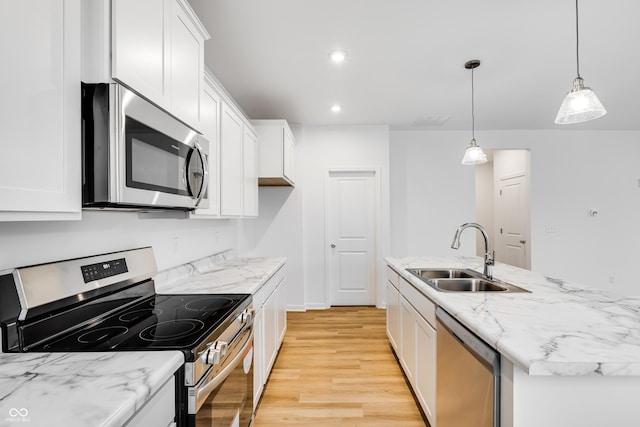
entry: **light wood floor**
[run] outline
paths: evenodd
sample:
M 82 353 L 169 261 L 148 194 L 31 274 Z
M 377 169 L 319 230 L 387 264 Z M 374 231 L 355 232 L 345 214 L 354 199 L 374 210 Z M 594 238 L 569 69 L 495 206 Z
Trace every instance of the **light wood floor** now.
M 290 425 L 321 426 L 381 426 L 425 427 L 425 422 L 407 385 L 390 347 L 385 331 L 385 311 L 371 307 L 338 307 L 330 309 L 288 313 L 288 331 L 256 413 L 252 427 L 264 427 Z

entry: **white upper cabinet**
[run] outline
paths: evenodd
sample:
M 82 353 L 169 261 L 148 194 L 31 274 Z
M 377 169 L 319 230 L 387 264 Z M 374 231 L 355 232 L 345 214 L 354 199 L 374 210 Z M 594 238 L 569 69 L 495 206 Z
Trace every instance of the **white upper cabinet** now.
M 254 130 L 249 124 L 244 124 L 243 147 L 243 177 L 244 181 L 243 192 L 243 216 L 248 217 L 258 217 L 258 140 Z
M 170 68 L 170 24 L 172 0 L 112 0 L 112 60 L 111 67 L 113 79 L 120 81 L 158 105 L 168 110 L 171 108 L 169 86 L 170 80 L 167 72 Z
M 81 219 L 81 144 L 80 31 L 80 0 L 41 0 L 27 2 L 21 1 L 4 2 L 0 20 L 0 41 L 3 65 L 1 75 L 4 89 L 0 106 L 0 145 L 2 152 L 0 159 L 0 221 Z
M 186 0 L 93 0 L 83 3 L 83 81 L 88 83 L 107 82 L 112 79 L 121 82 L 197 130 L 201 130 L 201 98 L 204 85 L 204 41 L 211 38 Z
M 207 192 L 208 208 L 199 208 L 190 216 L 193 218 L 207 218 L 218 217 L 220 214 L 220 147 L 219 143 L 220 137 L 220 118 L 222 101 L 219 88 L 209 74 L 205 73 L 205 84 L 201 100 L 202 130 L 204 137 L 209 141 L 209 154 L 207 158 L 208 162 L 209 182 Z
M 171 24 L 170 74 L 171 100 L 171 109 L 172 113 L 197 129 L 200 129 L 201 117 L 201 96 L 204 84 L 204 41 L 210 37 L 188 4 L 185 0 L 174 0 L 172 4 L 173 10 Z
M 242 156 L 243 146 L 243 122 L 239 114 L 230 106 L 225 102 L 223 102 L 221 116 L 220 151 L 220 208 L 222 216 L 241 216 L 243 199 L 242 192 L 244 183 L 242 166 L 243 164 Z
M 252 122 L 258 134 L 259 142 L 259 185 L 268 186 L 294 186 L 295 182 L 294 175 L 294 167 L 295 141 L 289 126 L 286 120 L 253 120 Z

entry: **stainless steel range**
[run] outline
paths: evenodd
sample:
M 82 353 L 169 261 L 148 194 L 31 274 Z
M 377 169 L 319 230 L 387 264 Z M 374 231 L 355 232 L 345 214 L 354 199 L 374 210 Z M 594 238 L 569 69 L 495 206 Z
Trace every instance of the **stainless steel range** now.
M 249 426 L 253 411 L 253 312 L 251 295 L 239 294 L 209 295 L 159 295 L 155 293 L 153 278 L 157 269 L 152 249 L 147 247 L 132 250 L 14 269 L 0 275 L 0 320 L 2 328 L 2 348 L 4 352 L 66 352 L 151 351 L 178 350 L 183 352 L 186 363 L 176 375 L 176 420 L 179 427 L 231 425 Z

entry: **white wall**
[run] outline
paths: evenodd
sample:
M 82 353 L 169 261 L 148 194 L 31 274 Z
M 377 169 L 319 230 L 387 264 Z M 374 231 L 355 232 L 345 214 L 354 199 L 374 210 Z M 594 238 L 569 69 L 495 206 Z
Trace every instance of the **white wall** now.
M 531 155 L 531 177 L 532 269 L 554 277 L 629 295 L 640 295 L 640 285 L 633 268 L 640 256 L 640 199 L 638 160 L 640 156 L 640 131 L 590 131 L 556 130 L 550 131 L 477 131 L 478 144 L 485 148 L 529 148 Z M 474 235 L 464 236 L 460 251 L 453 251 L 449 246 L 456 228 L 460 223 L 475 219 L 473 168 L 461 166 L 460 160 L 469 139 L 468 132 L 438 131 L 392 131 L 390 135 L 392 251 L 395 255 L 474 255 Z M 597 217 L 588 217 L 590 207 L 600 210 Z M 609 275 L 615 276 L 611 285 Z
M 243 256 L 283 256 L 287 258 L 287 270 L 286 281 L 287 303 L 288 310 L 301 311 L 305 309 L 305 300 L 303 270 L 303 244 L 302 240 L 303 226 L 303 216 L 302 197 L 304 185 L 300 164 L 301 160 L 300 147 L 302 143 L 300 126 L 291 126 L 292 132 L 296 141 L 295 162 L 295 187 L 259 187 L 259 216 L 255 219 L 247 219 L 240 221 L 238 253 Z
M 28 222 L 0 222 L 0 270 L 17 267 L 146 246 L 153 247 L 159 271 L 199 258 L 228 249 L 234 249 L 236 244 L 236 220 L 215 220 L 139 219 L 138 214 L 129 212 L 95 211 L 84 211 L 82 221 Z
M 387 126 L 354 126 L 336 127 L 302 126 L 302 142 L 296 147 L 300 152 L 301 160 L 297 175 L 304 182 L 303 203 L 303 236 L 305 301 L 307 308 L 324 308 L 330 305 L 325 287 L 325 254 L 326 250 L 325 227 L 325 181 L 328 168 L 374 167 L 380 170 L 382 212 L 380 214 L 380 222 L 382 229 L 378 236 L 378 263 L 379 267 L 377 281 L 378 301 L 381 305 L 385 303 L 383 290 L 384 280 L 383 257 L 389 255 L 389 132 Z

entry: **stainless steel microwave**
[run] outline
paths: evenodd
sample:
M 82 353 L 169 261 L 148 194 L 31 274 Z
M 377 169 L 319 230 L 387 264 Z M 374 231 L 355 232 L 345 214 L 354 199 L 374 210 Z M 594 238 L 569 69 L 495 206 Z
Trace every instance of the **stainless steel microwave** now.
M 83 208 L 94 208 L 143 210 L 150 209 L 170 209 L 191 210 L 197 207 L 208 208 L 207 192 L 208 178 L 208 141 L 194 130 L 166 112 L 125 87 L 115 83 L 82 84 Z

